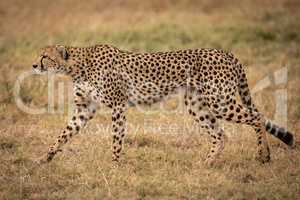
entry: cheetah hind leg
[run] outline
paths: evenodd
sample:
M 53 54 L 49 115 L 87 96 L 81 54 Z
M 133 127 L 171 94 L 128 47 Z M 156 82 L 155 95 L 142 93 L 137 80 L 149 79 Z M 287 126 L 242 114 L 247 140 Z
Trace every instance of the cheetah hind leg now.
M 266 133 L 265 124 L 265 120 L 262 114 L 253 109 L 250 109 L 244 106 L 233 101 L 234 102 L 225 109 L 214 110 L 217 114 L 227 121 L 232 122 L 250 125 L 255 130 L 257 141 L 257 153 L 256 160 L 257 160 L 262 163 L 266 163 L 270 161 L 270 152 L 267 140 Z
M 201 112 L 201 114 L 194 121 L 199 122 L 200 128 L 205 129 L 208 133 L 210 137 L 211 146 L 205 160 L 205 164 L 208 166 L 213 166 L 222 153 L 225 147 L 226 135 L 225 137 L 224 131 L 219 125 L 216 119 L 213 115 L 208 112 Z
M 209 166 L 213 166 L 225 147 L 225 140 L 227 139 L 224 133 L 224 130 L 220 127 L 216 118 L 206 107 L 205 103 L 200 98 L 195 95 L 195 93 L 191 93 L 187 92 L 185 96 L 185 104 L 188 108 L 188 112 L 193 118 L 196 123 L 197 127 L 199 127 L 206 130 L 210 136 L 211 140 L 211 145 L 212 145 L 207 156 L 205 160 L 205 164 Z

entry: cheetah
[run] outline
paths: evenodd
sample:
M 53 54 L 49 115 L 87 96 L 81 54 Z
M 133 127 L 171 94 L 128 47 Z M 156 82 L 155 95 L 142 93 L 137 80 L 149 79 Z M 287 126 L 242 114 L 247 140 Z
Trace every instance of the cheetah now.
M 290 132 L 267 119 L 258 110 L 252 101 L 245 72 L 241 63 L 233 54 L 222 50 L 204 48 L 152 53 L 137 53 L 124 51 L 110 45 L 98 45 L 87 47 L 75 47 L 59 45 L 52 45 L 42 49 L 40 55 L 32 66 L 34 71 L 40 74 L 50 73 L 63 74 L 71 77 L 74 87 L 74 114 L 53 145 L 49 148 L 48 152 L 39 159 L 38 163 L 45 163 L 51 161 L 58 151 L 74 136 L 92 119 L 96 112 L 97 104 L 102 104 L 111 108 L 112 130 L 112 161 L 119 162 L 125 133 L 126 119 L 126 112 L 129 104 L 145 104 L 150 105 L 161 100 L 168 95 L 176 93 L 180 89 L 184 89 L 184 102 L 190 115 L 196 124 L 207 131 L 211 139 L 211 146 L 205 161 L 209 165 L 213 164 L 224 148 L 225 142 L 225 132 L 219 124 L 220 120 L 250 125 L 255 130 L 257 141 L 257 160 L 263 163 L 270 161 L 270 153 L 266 135 L 266 131 L 279 139 L 287 145 L 293 146 L 294 137 Z M 241 98 L 237 101 L 237 92 Z

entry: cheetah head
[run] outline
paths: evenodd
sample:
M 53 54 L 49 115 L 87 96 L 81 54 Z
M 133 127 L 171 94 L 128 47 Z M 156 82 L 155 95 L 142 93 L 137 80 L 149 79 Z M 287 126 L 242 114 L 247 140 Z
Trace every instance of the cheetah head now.
M 56 45 L 54 46 L 49 46 L 42 49 L 40 55 L 37 59 L 33 64 L 32 66 L 34 71 L 38 74 L 51 73 L 65 73 L 68 62 L 69 55 L 66 48 L 64 46 L 60 45 Z

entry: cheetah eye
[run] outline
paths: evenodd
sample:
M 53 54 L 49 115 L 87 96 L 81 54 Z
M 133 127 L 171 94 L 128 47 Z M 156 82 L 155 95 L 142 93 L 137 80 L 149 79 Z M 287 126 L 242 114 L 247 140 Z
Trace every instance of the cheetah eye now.
M 49 56 L 45 53 L 42 53 L 41 56 L 42 59 L 47 58 Z

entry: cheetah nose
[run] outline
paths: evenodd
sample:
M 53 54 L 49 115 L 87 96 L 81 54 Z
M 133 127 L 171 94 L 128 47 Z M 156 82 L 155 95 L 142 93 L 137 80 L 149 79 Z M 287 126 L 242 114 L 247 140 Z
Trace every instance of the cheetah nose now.
M 37 64 L 33 64 L 32 66 L 33 68 L 37 68 L 39 66 Z

